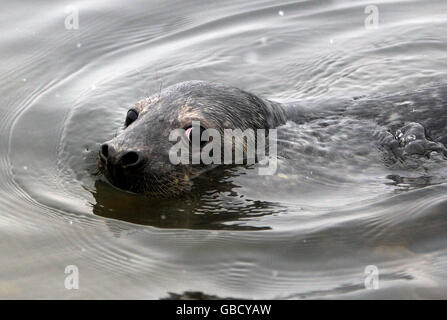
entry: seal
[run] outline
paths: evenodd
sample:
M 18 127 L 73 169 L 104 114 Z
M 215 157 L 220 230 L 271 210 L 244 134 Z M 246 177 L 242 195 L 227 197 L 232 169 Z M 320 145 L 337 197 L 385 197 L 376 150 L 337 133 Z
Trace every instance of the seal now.
M 401 157 L 416 154 L 426 156 L 434 151 L 447 155 L 444 145 L 447 141 L 445 108 L 447 101 L 447 86 L 443 84 L 431 85 L 418 90 L 373 98 L 358 98 L 346 100 L 337 99 L 315 100 L 310 99 L 289 103 L 280 103 L 258 97 L 241 89 L 213 82 L 197 81 L 188 81 L 171 86 L 152 96 L 136 103 L 128 110 L 122 132 L 114 138 L 102 144 L 99 151 L 99 169 L 111 184 L 121 189 L 136 193 L 143 193 L 158 197 L 169 197 L 189 190 L 193 179 L 202 173 L 215 167 L 215 165 L 202 163 L 172 164 L 169 152 L 175 143 L 169 139 L 171 132 L 176 129 L 183 129 L 187 140 L 191 143 L 193 134 L 201 135 L 204 130 L 215 129 L 223 138 L 225 130 L 268 129 L 279 127 L 289 121 L 300 123 L 328 117 L 335 119 L 347 116 L 360 119 L 372 119 L 382 126 L 390 128 L 377 139 L 378 143 Z M 428 127 L 437 139 L 432 139 L 426 129 Z M 200 127 L 193 126 L 193 122 L 200 122 Z M 204 147 L 206 141 L 201 143 L 200 148 Z
M 286 122 L 286 114 L 279 104 L 260 98 L 243 90 L 222 84 L 199 81 L 187 81 L 164 89 L 160 93 L 138 102 L 128 110 L 125 122 L 125 129 L 113 139 L 101 145 L 99 153 L 99 169 L 112 184 L 118 188 L 137 193 L 144 193 L 159 196 L 166 196 L 177 194 L 190 188 L 190 180 L 205 171 L 211 169 L 215 165 L 195 164 L 187 164 L 175 165 L 170 162 L 169 152 L 174 143 L 168 140 L 172 130 L 182 128 L 191 134 L 193 121 L 200 121 L 200 130 L 214 128 L 224 137 L 224 129 L 258 129 L 273 128 Z

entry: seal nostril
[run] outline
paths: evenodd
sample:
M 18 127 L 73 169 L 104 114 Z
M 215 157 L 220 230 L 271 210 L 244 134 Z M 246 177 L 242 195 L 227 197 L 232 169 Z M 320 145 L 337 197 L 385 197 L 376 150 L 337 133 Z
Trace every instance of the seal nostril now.
M 103 144 L 100 149 L 100 153 L 103 158 L 107 159 L 109 155 L 108 145 L 107 144 Z
M 130 166 L 134 166 L 139 163 L 140 157 L 138 153 L 133 151 L 130 151 L 126 153 L 121 157 L 121 162 L 123 166 L 128 167 Z

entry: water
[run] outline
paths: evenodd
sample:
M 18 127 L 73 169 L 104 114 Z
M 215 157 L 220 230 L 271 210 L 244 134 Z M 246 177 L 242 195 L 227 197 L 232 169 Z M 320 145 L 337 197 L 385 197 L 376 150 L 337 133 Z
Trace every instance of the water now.
M 0 99 L 0 298 L 165 298 L 194 293 L 204 296 L 252 298 L 446 298 L 447 288 L 447 218 L 447 172 L 444 159 L 423 160 L 414 167 L 387 167 L 371 136 L 375 122 L 353 123 L 351 119 L 327 123 L 287 124 L 279 130 L 279 171 L 274 177 L 260 177 L 254 169 L 238 168 L 200 178 L 201 194 L 186 200 L 150 199 L 117 191 L 95 174 L 98 144 L 113 137 L 123 123 L 127 106 L 169 85 L 192 79 L 217 81 L 243 88 L 266 98 L 284 102 L 310 98 L 332 99 L 392 93 L 445 79 L 447 68 L 447 3 L 441 0 L 375 1 L 379 15 L 379 28 L 365 28 L 367 1 L 225 1 L 218 4 L 207 1 L 73 1 L 2 1 L 0 13 Z M 71 264 L 79 268 L 79 290 L 64 289 L 65 268 Z M 365 267 L 375 265 L 379 271 L 379 290 L 365 289 Z M 66 30 L 65 21 L 74 7 L 79 9 L 79 29 Z

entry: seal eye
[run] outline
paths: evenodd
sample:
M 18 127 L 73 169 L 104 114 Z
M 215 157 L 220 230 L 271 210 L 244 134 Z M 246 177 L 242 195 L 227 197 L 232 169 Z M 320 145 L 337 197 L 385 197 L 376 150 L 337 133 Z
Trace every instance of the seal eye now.
M 201 137 L 203 132 L 206 130 L 204 127 L 200 126 L 201 127 L 190 127 L 186 129 L 185 134 L 187 138 L 191 145 L 193 142 L 193 136 L 194 138 L 197 133 L 196 134 L 196 130 L 200 130 L 198 136 L 199 141 L 198 142 L 200 143 L 200 147 L 202 147 L 208 142 L 206 141 L 201 141 Z M 196 143 L 195 140 L 194 143 Z
M 126 127 L 127 126 L 131 124 L 133 122 L 138 118 L 138 113 L 135 109 L 132 109 L 128 110 L 125 122 Z

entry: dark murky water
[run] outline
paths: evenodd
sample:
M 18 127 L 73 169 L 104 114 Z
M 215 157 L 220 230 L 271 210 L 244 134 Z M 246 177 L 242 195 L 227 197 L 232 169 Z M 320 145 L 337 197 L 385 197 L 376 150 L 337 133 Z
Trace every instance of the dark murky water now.
M 290 123 L 280 128 L 279 169 L 275 176 L 258 176 L 255 170 L 242 168 L 209 174 L 197 181 L 202 191 L 186 199 L 172 200 L 149 199 L 115 190 L 95 175 L 98 144 L 113 137 L 123 122 L 128 105 L 169 85 L 191 79 L 211 80 L 230 84 L 274 100 L 287 101 L 309 98 L 344 98 L 397 92 L 447 78 L 447 1 L 375 1 L 379 11 L 379 29 L 365 29 L 367 1 L 223 1 L 218 4 L 208 1 L 112 1 L 87 2 L 45 1 L 2 1 L 0 13 L 0 92 L 0 298 L 161 298 L 190 291 L 222 297 L 251 298 L 441 298 L 447 297 L 447 168 L 442 161 L 428 161 L 416 168 L 387 167 L 370 136 L 375 124 L 352 122 L 348 119 L 322 127 L 314 123 L 298 125 Z M 79 268 L 80 290 L 64 289 L 65 266 L 74 265 Z M 365 266 L 374 265 L 379 269 L 379 290 L 365 290 Z M 79 29 L 67 30 L 64 24 L 67 5 L 79 8 Z

